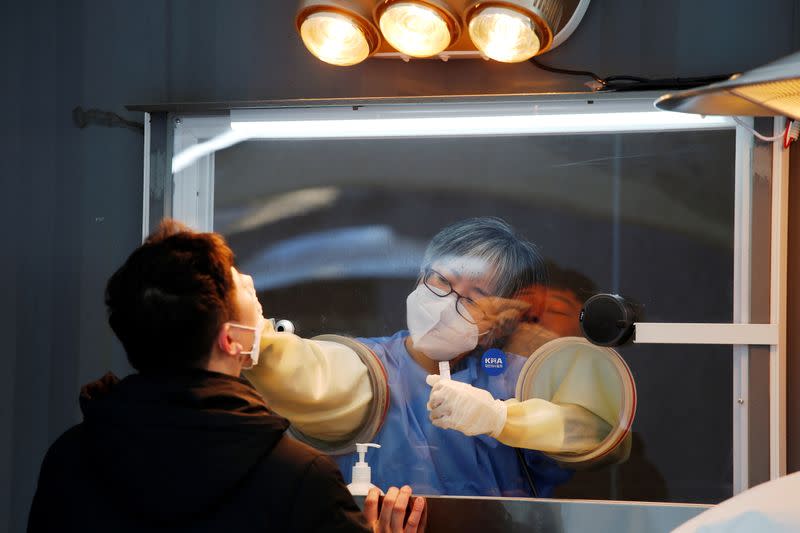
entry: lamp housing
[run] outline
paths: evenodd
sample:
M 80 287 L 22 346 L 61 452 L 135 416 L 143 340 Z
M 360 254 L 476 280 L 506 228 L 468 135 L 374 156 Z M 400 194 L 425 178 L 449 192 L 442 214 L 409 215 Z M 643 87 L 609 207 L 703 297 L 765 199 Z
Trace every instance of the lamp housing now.
M 800 121 L 800 51 L 742 74 L 737 74 L 725 81 L 693 89 L 665 95 L 655 102 L 655 106 L 661 110 L 711 115 L 756 116 L 786 116 Z
M 372 5 L 375 0 L 300 0 L 295 23 L 298 33 L 307 49 L 320 60 L 338 66 L 348 66 L 358 64 L 376 52 L 381 44 L 380 33 L 372 21 Z
M 525 61 L 550 49 L 554 41 L 555 33 L 562 16 L 563 8 L 561 0 L 490 0 L 469 2 L 464 13 L 470 37 L 474 45 L 486 56 L 497 61 L 512 63 Z
M 441 0 L 379 0 L 375 6 L 374 19 L 387 43 L 402 54 L 420 58 L 436 56 L 454 44 L 461 35 L 461 21 L 448 2 Z
M 505 62 L 520 62 L 553 49 L 570 37 L 586 14 L 590 0 L 299 0 L 296 25 L 306 47 L 316 56 L 329 63 L 340 65 L 354 64 L 369 57 L 387 59 L 438 58 L 444 61 L 455 58 L 495 60 Z

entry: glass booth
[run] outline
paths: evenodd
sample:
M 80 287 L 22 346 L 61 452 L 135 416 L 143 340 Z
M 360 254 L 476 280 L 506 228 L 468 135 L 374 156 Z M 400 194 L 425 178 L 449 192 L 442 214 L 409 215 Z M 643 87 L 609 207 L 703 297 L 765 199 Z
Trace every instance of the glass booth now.
M 785 379 L 785 325 L 778 295 L 785 280 L 785 177 L 771 146 L 759 142 L 729 119 L 657 112 L 652 105 L 658 94 L 534 95 L 135 106 L 146 113 L 143 236 L 149 234 L 163 217 L 172 216 L 197 229 L 222 233 L 236 254 L 238 269 L 253 276 L 266 316 L 290 319 L 303 339 L 333 334 L 361 340 L 375 353 L 410 326 L 409 295 L 430 280 L 429 243 L 445 227 L 478 217 L 502 221 L 536 249 L 546 269 L 547 297 L 521 312 L 517 328 L 530 308 L 540 306 L 532 322 L 550 332 L 545 341 L 581 337 L 579 310 L 591 294 L 616 293 L 635 303 L 639 314 L 633 341 L 612 349 L 629 373 L 634 409 L 624 425 L 627 447 L 624 460 L 575 469 L 554 454 L 543 454 L 541 471 L 521 467 L 477 459 L 442 467 L 441 480 L 422 483 L 414 491 L 446 497 L 453 486 L 456 496 L 519 497 L 548 496 L 548 515 L 558 515 L 564 530 L 603 512 L 569 507 L 569 500 L 625 501 L 623 512 L 665 513 L 665 525 L 678 512 L 682 520 L 780 472 L 785 445 L 776 395 Z M 371 458 L 415 448 L 441 446 L 382 467 L 387 480 L 403 479 L 404 469 L 437 470 L 425 458 L 450 456 L 451 441 L 426 441 L 423 429 L 399 425 Z M 391 376 L 411 371 L 387 348 L 389 402 L 407 401 L 395 396 L 405 385 Z M 513 334 L 495 347 L 520 356 L 522 367 L 543 343 L 513 348 Z M 498 474 L 482 479 L 481 469 L 519 469 L 511 481 Z M 545 495 L 535 489 L 540 471 L 550 480 Z M 644 507 L 632 502 L 683 504 L 671 507 Z M 346 482 L 353 462 L 340 461 Z M 481 372 L 455 366 L 454 372 Z M 508 398 L 520 392 L 510 384 Z

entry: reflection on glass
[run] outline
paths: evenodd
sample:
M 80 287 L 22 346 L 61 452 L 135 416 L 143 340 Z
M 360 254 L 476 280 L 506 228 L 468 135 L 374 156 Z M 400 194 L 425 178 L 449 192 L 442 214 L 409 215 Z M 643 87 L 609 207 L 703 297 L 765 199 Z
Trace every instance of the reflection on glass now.
M 549 352 L 542 363 L 530 365 L 541 357 L 527 358 L 502 350 L 530 305 L 516 297 L 526 288 L 546 285 L 546 266 L 536 246 L 519 236 L 512 227 L 499 218 L 480 217 L 456 222 L 438 232 L 426 248 L 416 286 L 406 299 L 407 328 L 387 337 L 366 337 L 340 342 L 331 335 L 312 341 L 285 334 L 266 335 L 262 345 L 264 362 L 248 372 L 248 377 L 278 413 L 288 418 L 297 427 L 301 437 L 313 444 L 342 443 L 346 435 L 363 434 L 365 426 L 376 425 L 370 413 L 387 404 L 376 391 L 375 377 L 388 381 L 388 405 L 369 439 L 381 448 L 370 460 L 372 483 L 380 487 L 409 484 L 417 491 L 428 494 L 527 496 L 547 496 L 571 474 L 543 452 L 572 467 L 610 455 L 628 433 L 633 414 L 626 412 L 619 376 L 603 358 L 612 353 L 631 381 L 627 367 L 611 349 L 597 349 L 576 338 Z M 354 469 L 353 441 L 336 460 L 345 474 Z M 371 354 L 380 364 L 381 374 L 363 372 Z M 451 375 L 437 375 L 439 361 L 451 364 Z M 521 387 L 519 379 L 534 380 L 532 385 Z M 548 385 L 559 382 L 556 391 L 543 388 Z M 635 401 L 627 401 L 627 410 L 632 411 Z M 541 347 L 529 345 L 525 348 L 536 352 Z
M 527 357 L 534 353 L 545 342 L 556 338 L 582 336 L 579 320 L 581 310 L 585 301 L 598 291 L 592 280 L 576 271 L 560 267 L 553 260 L 547 263 L 548 279 L 546 283 L 523 288 L 516 296 L 516 300 L 530 304 L 504 346 L 504 350 Z
M 509 361 L 524 364 L 543 345 L 556 338 L 575 335 L 579 305 L 592 293 L 617 291 L 645 304 L 648 320 L 670 322 L 730 322 L 732 305 L 733 134 L 729 132 L 685 132 L 681 133 L 465 139 L 368 141 L 246 142 L 216 154 L 215 227 L 227 236 L 243 269 L 252 273 L 268 314 L 293 319 L 302 337 L 333 333 L 354 337 L 387 358 L 386 342 L 410 327 L 407 300 L 419 287 L 428 243 L 440 229 L 472 216 L 491 215 L 509 222 L 547 257 L 548 283 L 523 283 L 512 297 L 482 283 L 495 278 L 491 266 L 473 264 L 431 265 L 458 292 L 425 305 L 426 310 L 447 303 L 439 314 L 446 322 L 461 319 L 459 295 L 469 298 L 486 318 L 457 327 L 460 346 L 443 346 L 438 332 L 417 315 L 414 330 L 425 348 L 446 358 L 454 350 L 482 355 L 489 349 L 502 349 Z M 555 486 L 555 494 L 570 497 L 642 499 L 705 502 L 720 501 L 731 494 L 730 452 L 731 351 L 725 348 L 635 345 L 619 349 L 636 380 L 639 399 L 629 460 L 622 465 L 578 472 Z M 452 493 L 532 494 L 520 466 L 477 485 L 467 476 L 452 481 Z M 431 455 L 457 469 L 469 469 L 446 453 L 446 440 L 419 448 L 426 459 L 411 466 L 408 480 L 419 475 L 421 486 L 434 486 Z M 397 388 L 420 403 L 419 410 L 426 415 L 431 388 L 424 381 L 429 373 L 408 354 L 405 362 L 416 371 L 415 389 L 393 381 L 386 391 Z M 408 452 L 420 438 L 417 418 L 405 418 L 409 424 L 394 440 Z M 428 422 L 432 431 L 489 444 L 501 442 L 487 434 L 469 436 L 456 429 L 442 429 Z M 351 416 L 353 427 L 372 416 L 367 407 L 354 414 L 319 408 L 329 418 Z M 357 380 L 340 379 L 336 390 L 349 399 L 362 393 Z M 487 390 L 493 400 L 512 397 L 516 380 Z M 545 456 L 536 468 L 570 475 Z M 691 454 L 682 453 L 681 435 L 696 434 Z M 453 375 L 470 370 L 467 357 L 452 363 Z M 374 454 L 378 465 L 392 456 L 381 449 Z M 486 458 L 471 466 L 479 470 L 493 468 Z M 314 433 L 314 420 L 294 427 Z M 341 457 L 345 479 L 350 475 L 347 455 Z M 486 373 L 481 364 L 474 364 L 476 377 Z M 509 379 L 511 369 L 490 381 Z M 337 434 L 340 443 L 352 435 Z M 387 366 L 401 364 L 389 357 Z
M 548 266 L 549 275 L 545 307 L 540 322 L 543 327 L 553 332 L 559 337 L 576 336 L 581 336 L 579 318 L 581 309 L 587 299 L 598 292 L 595 283 L 585 275 L 573 270 L 561 267 L 554 262 L 550 262 Z

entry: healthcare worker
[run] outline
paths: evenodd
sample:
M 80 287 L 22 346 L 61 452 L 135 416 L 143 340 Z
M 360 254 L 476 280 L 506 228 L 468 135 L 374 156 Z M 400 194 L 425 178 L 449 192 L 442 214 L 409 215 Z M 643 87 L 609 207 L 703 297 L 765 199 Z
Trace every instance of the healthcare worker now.
M 382 448 L 369 454 L 372 482 L 380 487 L 408 483 L 417 493 L 494 496 L 550 496 L 554 487 L 570 478 L 570 473 L 539 452 L 581 452 L 596 445 L 607 432 L 608 423 L 581 405 L 559 405 L 543 400 L 514 401 L 514 389 L 526 357 L 505 353 L 487 365 L 487 349 L 501 348 L 531 304 L 513 298 L 524 288 L 546 283 L 546 273 L 542 259 L 534 245 L 517 236 L 509 225 L 496 218 L 475 218 L 456 223 L 438 232 L 427 248 L 417 285 L 406 300 L 408 328 L 389 337 L 358 339 L 379 362 L 388 383 L 388 406 L 372 441 Z M 248 376 L 274 410 L 291 421 L 305 435 L 321 441 L 347 438 L 361 427 L 375 398 L 364 357 L 355 357 L 342 345 L 268 332 L 259 363 Z M 354 453 L 335 457 L 346 478 L 354 463 Z M 439 361 L 451 361 L 451 380 L 436 375 Z M 538 342 L 542 344 L 554 337 L 543 330 Z

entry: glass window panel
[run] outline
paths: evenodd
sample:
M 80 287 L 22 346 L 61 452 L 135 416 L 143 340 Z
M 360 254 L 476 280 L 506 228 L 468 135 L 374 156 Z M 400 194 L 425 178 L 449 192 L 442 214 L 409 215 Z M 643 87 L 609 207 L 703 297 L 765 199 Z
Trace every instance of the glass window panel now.
M 626 463 L 594 471 L 580 472 L 555 492 L 557 497 L 584 499 L 612 499 L 646 501 L 716 503 L 732 496 L 732 421 L 731 414 L 732 383 L 731 346 L 667 345 L 628 345 L 618 349 L 631 369 L 636 381 L 638 399 L 631 454 Z
M 732 322 L 733 297 L 734 131 L 692 132 L 455 139 L 244 142 L 215 153 L 214 229 L 225 235 L 237 255 L 240 269 L 253 275 L 267 316 L 292 319 L 303 338 L 331 332 L 356 337 L 382 337 L 406 329 L 406 298 L 415 286 L 426 245 L 439 230 L 453 222 L 476 216 L 500 217 L 537 245 L 557 275 L 560 271 L 581 293 L 616 292 L 640 304 L 647 322 Z M 630 460 L 622 465 L 578 473 L 555 489 L 555 496 L 686 502 L 718 502 L 732 495 L 731 403 L 732 363 L 730 347 L 634 345 L 619 349 L 636 379 L 639 400 Z M 517 495 L 512 489 L 495 492 L 483 486 L 471 490 L 490 494 Z M 370 452 L 370 461 L 391 461 L 382 451 Z M 519 471 L 508 484 L 525 488 Z

